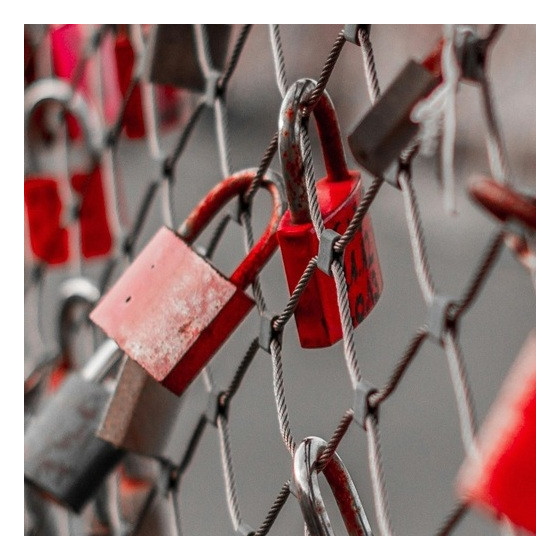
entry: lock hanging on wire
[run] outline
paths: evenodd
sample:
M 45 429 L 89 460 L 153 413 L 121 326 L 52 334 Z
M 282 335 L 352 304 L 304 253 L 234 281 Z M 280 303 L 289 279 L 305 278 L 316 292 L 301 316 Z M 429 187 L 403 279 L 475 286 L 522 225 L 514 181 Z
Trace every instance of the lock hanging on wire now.
M 276 231 L 285 207 L 278 188 L 272 181 L 266 180 L 262 183 L 272 197 L 272 209 L 268 225 L 261 237 L 230 277 L 226 278 L 205 259 L 195 252 L 190 246 L 215 215 L 228 201 L 247 192 L 255 176 L 253 171 L 243 171 L 227 178 L 211 190 L 176 231 L 162 227 L 115 284 L 102 298 L 91 314 L 91 318 L 110 338 L 114 339 L 127 355 L 138 363 L 157 381 L 176 394 L 181 395 L 200 371 L 236 328 L 255 303 L 244 291 L 255 279 L 277 247 Z
M 162 25 L 154 25 L 151 31 L 147 52 L 146 79 L 150 82 L 163 85 L 168 85 L 203 94 L 207 85 L 204 72 L 199 63 L 199 55 L 197 50 L 194 25 L 190 24 L 166 24 Z M 223 70 L 231 29 L 231 25 L 205 25 L 207 35 L 210 70 L 216 72 Z
M 359 164 L 373 175 L 382 177 L 395 186 L 397 161 L 403 150 L 407 148 L 420 130 L 420 125 L 411 119 L 411 114 L 417 103 L 428 97 L 441 81 L 441 53 L 442 43 L 440 42 L 435 50 L 427 56 L 421 64 L 413 60 L 408 62 L 384 93 L 362 118 L 347 138 L 352 154 Z
M 457 488 L 460 498 L 465 502 L 479 507 L 499 519 L 505 515 L 512 523 L 536 535 L 536 336 L 531 333 L 519 353 L 477 437 L 476 445 L 464 462 L 458 475 Z
M 112 372 L 121 353 L 117 345 L 111 340 L 106 340 L 95 352 L 78 374 L 68 376 L 40 413 L 30 421 L 24 440 L 24 479 L 51 499 L 78 514 L 94 495 L 102 482 L 122 458 L 123 451 L 96 437 L 95 433 L 111 393 L 111 389 L 101 382 Z
M 289 207 L 280 224 L 277 235 L 283 259 L 285 272 L 290 292 L 294 291 L 310 259 L 319 253 L 321 243 L 312 224 L 304 178 L 303 159 L 300 146 L 302 121 L 301 108 L 306 96 L 315 88 L 316 81 L 303 79 L 294 83 L 287 93 L 281 108 L 279 120 L 279 155 L 282 167 Z M 325 223 L 325 238 L 330 234 L 331 242 L 344 233 L 354 215 L 362 196 L 362 185 L 359 171 L 348 170 L 335 111 L 330 97 L 324 91 L 313 111 L 319 134 L 328 177 L 320 179 L 316 185 L 319 207 Z M 330 273 L 329 258 L 324 270 L 315 271 L 295 308 L 295 318 L 301 345 L 305 348 L 329 347 L 343 337 L 335 282 Z M 367 213 L 352 239 L 346 247 L 342 261 L 347 284 L 353 325 L 356 326 L 364 320 L 378 301 L 383 285 L 371 220 Z
M 167 444 L 170 438 L 173 427 L 183 401 L 158 383 L 136 362 L 127 357 L 114 391 L 97 432 L 98 437 L 128 451 L 149 457 L 164 458 Z
M 26 89 L 24 100 L 24 130 L 27 132 L 33 114 L 43 104 L 50 101 L 57 102 L 66 112 L 76 116 L 84 133 L 84 139 L 89 161 L 85 169 L 72 172 L 69 179 L 71 190 L 75 192 L 80 203 L 79 223 L 81 244 L 80 252 L 86 258 L 103 256 L 111 252 L 113 241 L 106 209 L 104 180 L 99 160 L 103 145 L 103 129 L 98 115 L 83 96 L 73 90 L 69 84 L 57 79 L 44 79 L 36 82 Z M 24 198 L 29 228 L 31 250 L 38 259 L 50 265 L 64 264 L 70 259 L 69 236 L 65 215 L 67 213 L 60 194 L 60 180 L 56 175 L 40 173 L 35 153 L 29 150 L 25 157 L 26 167 L 24 185 Z M 30 143 L 26 141 L 26 146 L 31 147 Z

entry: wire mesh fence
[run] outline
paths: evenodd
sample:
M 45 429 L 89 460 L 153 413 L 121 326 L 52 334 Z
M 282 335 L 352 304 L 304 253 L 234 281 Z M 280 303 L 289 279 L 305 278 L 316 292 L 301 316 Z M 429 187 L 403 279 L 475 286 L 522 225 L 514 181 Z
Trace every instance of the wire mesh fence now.
M 456 127 L 462 104 L 456 60 L 449 53 L 464 27 L 447 26 L 443 35 L 441 100 L 430 98 L 423 108 L 421 135 L 399 157 L 395 189 L 380 176 L 363 175 L 364 190 L 348 227 L 333 241 L 329 271 L 318 270 L 320 254 L 311 258 L 292 293 L 281 286 L 280 265 L 274 260 L 250 286 L 257 307 L 182 398 L 185 410 L 169 438 L 169 455 L 147 458 L 130 454 L 109 478 L 85 516 L 70 515 L 29 492 L 27 534 L 101 532 L 112 534 L 307 534 L 310 530 L 299 507 L 291 466 L 305 436 L 321 436 L 325 441 L 313 469 L 326 473 L 337 451 L 349 470 L 372 525 L 371 534 L 451 534 L 459 532 L 487 534 L 516 532 L 506 520 L 493 524 L 478 518 L 455 495 L 453 479 L 464 456 L 473 452 L 478 425 L 472 382 L 487 409 L 524 334 L 532 327 L 534 263 L 524 234 L 496 221 L 472 216 L 463 189 L 466 174 L 486 171 L 483 153 L 463 151 Z M 45 328 L 52 293 L 66 276 L 81 275 L 93 277 L 103 296 L 161 223 L 175 230 L 195 203 L 216 181 L 250 167 L 255 175 L 245 195 L 218 218 L 196 247 L 205 257 L 228 267 L 255 245 L 254 229 L 262 230 L 267 211 L 258 189 L 266 178 L 273 180 L 278 147 L 277 117 L 292 78 L 302 78 L 296 57 L 288 58 L 284 34 L 310 42 L 308 30 L 298 26 L 233 26 L 228 56 L 220 73 L 213 67 L 208 27 L 193 25 L 194 49 L 206 89 L 201 95 L 183 94 L 181 129 L 163 137 L 155 86 L 144 78 L 150 30 L 134 24 L 125 30 L 99 25 L 89 35 L 69 82 L 75 93 L 89 62 L 97 63 L 99 87 L 103 39 L 125 31 L 135 54 L 131 77 L 114 120 L 103 123 L 103 143 L 91 166 L 101 165 L 108 183 L 107 210 L 115 244 L 110 256 L 91 265 L 79 258 L 79 223 L 83 194 L 67 217 L 74 257 L 68 266 L 54 271 L 40 262 L 29 262 L 26 288 L 26 346 L 32 370 L 48 377 L 60 356 Z M 300 145 L 309 211 L 320 248 L 326 229 L 317 194 L 316 179 L 321 170 L 315 138 L 309 136 L 308 119 L 341 65 L 363 69 L 363 84 L 346 84 L 374 106 L 388 81 L 375 68 L 384 51 L 383 28 L 360 29 L 354 45 L 346 28 L 326 25 L 313 45 L 316 82 L 304 105 Z M 357 327 L 353 321 L 343 254 L 369 214 L 373 216 L 385 286 L 383 297 L 392 300 Z M 341 343 L 321 351 L 296 349 L 294 313 L 312 276 L 329 273 L 334 278 L 342 335 Z M 478 146 L 486 143 L 488 168 L 494 179 L 514 185 L 499 120 L 500 104 L 493 101 L 490 76 L 484 74 L 476 87 L 481 94 Z M 246 116 L 241 95 L 230 100 L 230 89 L 244 82 L 244 74 L 267 43 L 268 76 L 278 87 L 265 125 L 259 126 L 260 115 Z M 124 518 L 122 483 L 138 471 L 152 484 L 132 522 Z M 143 152 L 122 138 L 127 110 L 140 87 L 145 131 Z M 54 127 L 59 160 L 67 171 L 74 156 L 60 112 Z M 477 358 L 468 371 L 463 336 L 472 352 L 503 353 L 498 372 L 482 371 L 497 361 Z M 428 507 L 429 496 L 414 488 L 414 481 L 430 479 L 433 470 L 440 493 Z M 497 314 L 505 337 L 512 320 L 516 322 L 510 343 L 496 341 L 488 314 Z M 483 290 L 497 273 L 500 279 L 490 295 L 511 289 L 494 311 Z M 510 32 L 491 25 L 479 35 L 498 45 Z M 463 328 L 463 319 L 478 306 L 486 307 L 476 327 Z M 47 28 L 37 30 L 36 53 L 49 48 Z M 92 343 L 84 332 L 82 350 L 86 358 L 102 337 L 97 330 Z M 401 264 L 405 247 L 394 248 L 398 234 L 409 243 L 407 266 Z M 448 270 L 450 251 L 464 251 L 456 270 Z M 442 28 L 433 26 L 427 34 L 426 44 L 442 35 Z M 132 186 L 122 179 L 140 158 Z M 505 242 L 521 236 L 524 245 L 511 252 Z M 351 103 L 342 90 L 334 99 L 336 108 Z M 431 141 L 440 146 L 436 155 L 426 155 Z M 499 315 L 514 299 L 517 310 Z M 337 507 L 323 491 L 329 512 Z M 394 230 L 384 235 L 381 225 L 392 223 Z M 470 234 L 473 219 L 483 234 Z M 343 531 L 340 519 L 331 519 L 337 532 Z M 435 363 L 437 374 L 421 377 Z M 428 187 L 441 179 L 444 191 Z M 458 208 L 463 217 L 443 213 Z M 32 403 L 29 418 L 41 411 Z M 428 215 L 429 228 L 424 232 L 424 215 Z M 494 374 L 490 385 L 480 379 Z M 531 182 L 530 168 L 522 180 Z M 206 492 L 210 504 L 200 504 Z

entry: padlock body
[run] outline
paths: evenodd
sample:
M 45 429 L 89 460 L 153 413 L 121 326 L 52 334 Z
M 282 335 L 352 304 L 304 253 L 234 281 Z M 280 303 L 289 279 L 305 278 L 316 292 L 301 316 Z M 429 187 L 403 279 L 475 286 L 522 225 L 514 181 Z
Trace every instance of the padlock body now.
M 122 451 L 96 437 L 95 434 L 111 391 L 102 385 L 89 382 L 76 374 L 67 378 L 57 392 L 37 417 L 33 418 L 25 434 L 24 443 L 24 472 L 25 480 L 59 503 L 72 510 L 79 513 L 85 504 L 92 498 L 102 481 L 111 471 L 122 457 Z
M 71 177 L 71 185 L 74 191 L 80 195 L 81 201 L 79 220 L 80 226 L 81 248 L 82 255 L 86 258 L 98 257 L 106 255 L 112 250 L 112 236 L 107 218 L 102 170 L 98 165 L 91 173 L 74 173 Z
M 438 77 L 421 64 L 410 60 L 384 94 L 370 109 L 354 129 L 348 138 L 349 145 L 356 161 L 373 175 L 383 176 L 391 165 L 396 161 L 403 150 L 407 147 L 419 130 L 419 124 L 414 122 L 410 118 L 411 112 L 416 104 L 429 95 L 439 82 Z M 436 71 L 433 64 L 429 67 Z
M 458 491 L 462 500 L 482 508 L 498 518 L 504 515 L 513 523 L 531 533 L 536 535 L 536 338 L 532 335 L 526 342 L 510 372 L 478 435 L 476 453 L 467 458 L 460 472 L 458 482 Z
M 197 92 L 203 92 L 206 86 L 204 75 L 200 67 L 195 40 L 195 32 L 193 24 L 166 24 L 156 26 L 153 30 L 148 48 L 147 59 L 147 80 L 154 83 L 182 88 Z M 223 70 L 231 26 L 225 25 L 212 24 L 206 26 L 211 64 L 216 70 Z
M 167 443 L 169 441 L 174 423 L 180 409 L 181 399 L 163 387 L 144 371 L 141 366 L 132 360 L 128 359 L 119 379 L 114 393 L 111 399 L 97 433 L 98 437 L 115 445 L 133 452 L 151 457 L 164 457 Z
M 357 326 L 370 312 L 380 297 L 383 285 L 371 220 L 367 213 L 359 229 L 345 249 L 344 266 L 353 325 Z M 316 269 L 302 294 L 295 311 L 295 318 L 301 346 L 305 348 L 317 348 L 330 346 L 343 337 L 334 278 Z M 288 210 L 282 219 L 277 234 L 290 294 L 294 290 L 310 260 L 318 254 L 318 240 L 312 223 L 293 224 Z M 361 198 L 362 189 L 360 175 L 357 171 L 350 171 L 350 179 L 331 183 L 325 178 L 317 181 L 317 192 L 319 204 L 326 228 L 343 234 L 353 217 Z
M 24 181 L 24 199 L 28 223 L 30 247 L 34 255 L 43 262 L 52 265 L 63 264 L 69 260 L 69 239 L 68 230 L 60 226 L 63 205 L 58 190 L 58 183 L 54 178 L 46 177 L 27 177 Z
M 92 312 L 90 318 L 131 358 L 138 363 L 157 381 L 176 394 L 182 394 L 204 366 L 223 344 L 253 306 L 254 301 L 211 266 L 170 229 L 162 227 Z

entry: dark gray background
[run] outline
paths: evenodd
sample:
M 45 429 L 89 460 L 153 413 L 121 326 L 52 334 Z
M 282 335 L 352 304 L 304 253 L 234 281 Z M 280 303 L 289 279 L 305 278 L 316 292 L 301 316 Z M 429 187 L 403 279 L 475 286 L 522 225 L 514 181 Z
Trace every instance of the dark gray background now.
M 454 481 L 463 458 L 457 411 L 445 354 L 431 342 L 425 342 L 401 384 L 381 409 L 381 446 L 390 511 L 396 535 L 433 534 L 455 504 Z M 466 198 L 465 188 L 470 175 L 488 174 L 481 100 L 477 86 L 462 84 L 458 96 L 456 158 L 458 216 L 445 215 L 434 159 L 416 158 L 414 180 L 426 233 L 427 252 L 436 286 L 445 293 L 460 295 L 496 224 Z M 376 386 L 383 385 L 416 329 L 424 322 L 426 311 L 414 271 L 402 194 L 385 184 L 370 209 L 385 287 L 379 303 L 358 329 L 355 336 L 362 375 Z M 460 335 L 479 422 L 484 418 L 510 366 L 535 322 L 535 294 L 528 274 L 505 248 L 480 297 L 462 321 Z M 290 477 L 291 459 L 280 438 L 272 387 L 272 369 L 269 355 L 259 350 L 230 409 L 230 428 L 241 515 L 253 527 L 260 525 L 282 484 Z M 533 192 L 535 188 L 535 25 L 510 25 L 504 30 L 491 54 L 489 71 L 516 187 Z M 284 331 L 283 360 L 288 409 L 296 441 L 313 434 L 328 440 L 345 410 L 352 406 L 351 384 L 346 371 L 341 342 L 323 350 L 301 350 L 292 318 Z M 276 87 L 267 27 L 256 25 L 251 33 L 228 91 L 232 164 L 235 170 L 257 166 L 275 130 L 281 98 Z M 209 427 L 181 487 L 181 515 L 184 534 L 207 535 L 233 534 L 226 503 L 217 431 Z M 211 112 L 204 114 L 178 164 L 174 203 L 175 220 L 180 220 L 221 178 Z M 432 48 L 441 31 L 441 26 L 373 25 L 371 36 L 382 90 L 386 88 L 408 58 L 422 59 Z M 341 25 L 283 25 L 280 29 L 285 51 L 288 83 L 302 77 L 317 78 Z M 359 48 L 347 43 L 327 87 L 337 109 L 343 135 L 347 134 L 367 109 L 369 103 Z M 127 196 L 129 213 L 133 216 L 151 168 L 147 148 L 142 142 L 123 141 L 118 151 L 118 165 Z M 338 451 L 352 476 L 375 531 L 375 527 L 365 434 L 352 424 Z M 254 310 L 210 363 L 219 386 L 226 387 L 260 323 Z M 185 393 L 183 412 L 170 439 L 170 455 L 177 459 L 207 398 L 201 378 Z M 284 308 L 288 295 L 278 252 L 260 276 L 269 309 L 277 312 Z M 231 223 L 213 261 L 224 271 L 231 271 L 243 254 L 242 230 Z M 301 534 L 303 524 L 297 501 L 291 496 L 270 533 L 276 535 Z M 499 527 L 480 514 L 470 512 L 454 532 L 465 535 L 499 534 Z M 261 231 L 268 215 L 267 195 L 257 196 L 254 213 L 255 232 Z M 59 271 L 49 276 L 49 301 L 45 308 L 45 322 L 52 321 L 56 286 L 65 273 Z M 162 221 L 157 204 L 152 210 L 141 241 L 146 242 Z M 337 534 L 345 533 L 327 488 L 322 486 Z M 320 178 L 320 153 L 315 145 L 314 158 Z M 176 133 L 164 137 L 165 147 L 172 147 Z M 94 264 L 88 269 L 94 279 L 100 268 Z M 155 529 L 148 522 L 143 530 L 149 533 Z M 280 169 L 276 157 L 271 167 Z M 364 184 L 371 179 L 363 173 Z

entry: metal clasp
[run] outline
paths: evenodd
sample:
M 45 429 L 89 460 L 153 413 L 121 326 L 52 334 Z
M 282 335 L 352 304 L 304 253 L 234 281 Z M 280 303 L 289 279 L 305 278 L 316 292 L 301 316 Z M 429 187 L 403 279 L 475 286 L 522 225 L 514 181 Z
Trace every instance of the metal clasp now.
M 300 505 L 310 535 L 319 536 L 334 535 L 320 490 L 318 480 L 317 462 L 327 445 L 323 439 L 316 437 L 308 437 L 303 440 L 297 448 L 293 460 L 293 488 Z M 372 530 L 354 485 L 348 472 L 344 466 L 339 456 L 335 453 L 323 472 L 332 490 L 349 535 L 362 536 L 372 535 Z

